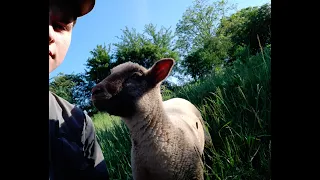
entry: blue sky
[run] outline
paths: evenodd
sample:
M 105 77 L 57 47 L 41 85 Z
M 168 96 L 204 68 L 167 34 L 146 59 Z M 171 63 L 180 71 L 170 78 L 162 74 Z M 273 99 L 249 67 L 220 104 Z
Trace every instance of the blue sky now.
M 152 23 L 159 27 L 163 26 L 167 28 L 171 27 L 171 30 L 174 31 L 177 23 L 181 18 L 186 9 L 191 5 L 193 0 L 96 0 L 95 8 L 87 15 L 78 19 L 77 23 L 73 31 L 71 45 L 63 63 L 49 75 L 49 78 L 56 76 L 60 72 L 67 73 L 65 74 L 84 72 L 86 60 L 91 57 L 90 52 L 98 45 L 120 42 L 115 36 L 122 36 L 122 31 L 127 25 L 129 29 L 134 28 L 139 32 L 143 30 L 145 24 Z M 271 0 L 228 0 L 232 3 L 237 4 L 237 10 L 251 6 L 260 6 L 266 3 L 271 3 Z

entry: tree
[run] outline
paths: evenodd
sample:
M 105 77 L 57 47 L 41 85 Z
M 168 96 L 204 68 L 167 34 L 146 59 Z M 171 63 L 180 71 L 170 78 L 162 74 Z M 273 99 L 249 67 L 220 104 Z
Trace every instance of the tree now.
M 177 23 L 176 34 L 178 38 L 177 43 L 177 47 L 180 51 L 182 57 L 181 66 L 185 75 L 190 75 L 195 80 L 202 77 L 211 72 L 214 68 L 214 66 L 218 66 L 223 63 L 225 59 L 228 59 L 228 50 L 232 45 L 229 37 L 221 36 L 217 36 L 216 32 L 220 22 L 221 18 L 225 17 L 228 12 L 234 8 L 233 4 L 228 4 L 225 0 L 215 1 L 210 5 L 207 0 L 195 0 L 192 6 L 187 9 L 183 15 L 182 19 Z
M 196 49 L 196 50 L 189 53 L 182 62 L 182 66 L 185 67 L 185 73 L 190 74 L 193 79 L 196 80 L 203 77 L 212 72 L 215 67 L 217 67 L 221 65 L 229 58 L 228 54 L 228 50 L 233 45 L 228 37 L 220 36 L 211 38 L 204 41 L 204 43 L 203 47 Z
M 97 112 L 96 108 L 95 108 L 90 100 L 91 98 L 91 90 L 94 86 L 94 82 L 90 80 L 87 79 L 89 79 L 86 75 L 82 73 L 74 74 L 67 74 L 59 73 L 49 84 L 49 90 L 68 101 L 68 102 L 77 106 L 81 109 L 87 112 L 90 116 Z
M 229 51 L 230 56 L 233 57 L 234 61 L 237 52 L 241 49 L 246 46 L 250 47 L 249 49 L 251 54 L 255 54 L 259 49 L 259 42 L 257 37 L 259 37 L 260 42 L 263 47 L 267 45 L 267 44 L 271 44 L 271 7 L 268 3 L 260 7 L 250 7 L 242 9 L 239 11 L 226 18 L 223 18 L 217 32 L 218 35 L 222 35 L 230 38 L 235 45 Z
M 120 38 L 119 36 L 120 42 L 114 44 L 117 48 L 114 56 L 115 58 L 115 62 L 113 66 L 129 61 L 137 63 L 149 69 L 154 63 L 156 61 L 162 58 L 168 57 L 173 58 L 178 62 L 178 53 L 173 50 L 172 42 L 173 38 L 172 31 L 168 28 L 161 27 L 159 31 L 157 31 L 156 26 L 152 24 L 146 24 L 143 33 L 138 33 L 133 27 L 130 31 L 128 27 L 122 30 L 123 34 Z
M 130 30 L 127 26 L 123 31 L 122 29 L 123 34 L 119 38 L 120 42 L 113 44 L 117 47 L 114 56 L 115 60 L 112 64 L 112 67 L 128 61 L 134 62 L 139 64 L 147 68 L 149 68 L 158 60 L 162 58 L 171 58 L 175 59 L 177 65 L 179 60 L 178 52 L 174 50 L 173 39 L 174 36 L 170 28 L 161 27 L 158 31 L 156 26 L 150 23 L 145 26 L 143 33 L 139 33 L 133 28 Z M 175 74 L 179 72 L 178 66 L 174 66 L 171 75 L 175 77 Z M 169 81 L 169 77 L 166 81 Z
M 75 86 L 72 89 L 73 100 L 77 106 L 84 110 L 88 113 L 89 116 L 91 116 L 97 112 L 97 110 L 92 103 L 91 98 L 91 91 L 95 84 L 96 84 L 89 76 L 84 73 L 80 73 L 75 76 L 74 75 L 73 81 L 75 82 Z
M 210 39 L 216 35 L 216 31 L 220 22 L 220 19 L 224 17 L 230 10 L 234 9 L 234 7 L 231 3 L 230 6 L 225 0 L 215 1 L 210 5 L 207 0 L 195 0 L 192 6 L 187 9 L 184 13 L 181 20 L 180 19 L 176 27 L 177 43 L 177 47 L 180 51 L 181 55 L 183 56 L 187 55 L 190 51 L 195 50 L 202 47 L 204 43 L 208 39 Z
M 51 82 L 49 84 L 49 90 L 54 93 L 71 103 L 74 103 L 74 101 L 72 93 L 72 89 L 76 84 L 73 80 L 73 75 L 68 75 L 63 73 L 59 73 L 57 76 L 53 77 Z
M 85 73 L 88 77 L 89 78 L 88 81 L 93 81 L 96 83 L 97 83 L 103 80 L 109 74 L 111 66 L 111 61 L 112 57 L 109 55 L 110 51 L 110 45 L 108 46 L 108 50 L 104 44 L 104 46 L 100 45 L 98 45 L 89 53 L 93 56 L 87 59 L 87 63 L 85 65 L 87 69 L 86 68 Z

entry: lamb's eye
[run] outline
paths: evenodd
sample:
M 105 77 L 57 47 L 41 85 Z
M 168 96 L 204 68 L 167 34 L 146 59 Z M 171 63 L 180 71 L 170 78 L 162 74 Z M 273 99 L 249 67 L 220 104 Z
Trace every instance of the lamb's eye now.
M 141 72 L 134 72 L 131 77 L 134 78 L 138 78 L 142 76 L 144 74 Z

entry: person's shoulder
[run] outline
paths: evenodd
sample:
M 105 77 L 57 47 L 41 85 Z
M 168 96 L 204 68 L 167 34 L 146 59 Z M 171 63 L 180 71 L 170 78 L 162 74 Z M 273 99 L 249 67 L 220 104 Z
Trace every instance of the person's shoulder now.
M 49 91 L 49 118 L 57 119 L 57 120 L 62 118 L 65 121 L 70 120 L 83 123 L 84 120 L 85 122 L 87 118 L 84 112 L 78 107 L 73 104 L 72 104 L 63 98 L 54 93 Z
M 63 98 L 59 96 L 53 92 L 49 91 L 49 103 L 52 103 L 59 106 L 67 106 L 68 108 L 72 108 L 75 106 Z

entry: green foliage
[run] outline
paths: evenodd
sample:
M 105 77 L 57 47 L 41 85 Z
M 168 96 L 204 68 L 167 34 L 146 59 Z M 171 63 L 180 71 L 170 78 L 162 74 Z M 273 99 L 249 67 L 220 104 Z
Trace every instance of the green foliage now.
M 214 2 L 210 4 L 205 0 L 195 0 L 192 6 L 187 9 L 183 15 L 176 28 L 176 34 L 178 39 L 176 45 L 184 59 L 181 62 L 181 72 L 185 75 L 190 75 L 195 80 L 203 77 L 207 74 L 210 74 L 213 69 L 223 64 L 225 60 L 229 58 L 228 53 L 229 49 L 233 46 L 229 37 L 223 36 L 217 36 L 216 33 L 221 18 L 224 18 L 229 11 L 234 9 L 233 4 L 229 4 L 223 0 Z
M 63 98 L 72 104 L 76 105 L 83 110 L 87 111 L 88 115 L 92 115 L 97 112 L 96 108 L 93 106 L 91 100 L 90 102 L 91 96 L 91 89 L 93 88 L 94 84 L 91 80 L 87 81 L 88 77 L 81 73 L 75 74 L 67 74 L 59 73 L 49 84 L 49 90 L 54 93 Z
M 215 147 L 207 152 L 209 159 L 206 166 L 207 176 L 211 178 L 224 179 L 228 178 L 233 179 L 270 179 L 270 162 L 271 156 L 270 152 L 271 140 L 270 118 L 271 102 L 271 83 L 270 68 L 271 60 L 269 48 L 265 48 L 263 52 L 253 56 L 247 56 L 242 60 L 237 60 L 232 67 L 225 68 L 223 73 L 211 75 L 199 82 L 185 86 L 175 92 L 176 96 L 185 98 L 196 104 L 201 111 L 204 118 L 209 125 L 209 129 Z
M 91 89 L 94 87 L 95 83 L 86 75 L 82 73 L 79 73 L 73 80 L 76 84 L 72 90 L 73 92 L 73 96 L 74 102 L 77 106 L 83 110 L 84 110 L 90 115 L 97 113 L 97 110 L 93 105 L 91 101 Z
M 176 45 L 184 58 L 181 62 L 181 72 L 186 75 L 190 75 L 195 80 L 203 77 L 207 74 L 214 70 L 214 68 L 223 64 L 234 61 L 237 57 L 237 50 L 242 47 L 249 47 L 249 54 L 255 54 L 259 48 L 258 36 L 263 47 L 270 43 L 271 37 L 270 29 L 271 23 L 271 9 L 270 4 L 266 4 L 260 7 L 251 7 L 245 8 L 233 14 L 229 17 L 224 16 L 228 11 L 233 9 L 233 5 L 229 4 L 225 1 L 215 1 L 211 4 L 203 0 L 195 0 L 193 5 L 186 10 L 182 18 L 177 25 L 176 32 L 178 39 Z
M 115 116 L 111 116 L 105 113 L 98 113 L 93 116 L 94 125 L 96 129 L 98 140 L 101 146 L 103 154 L 106 160 L 109 173 L 109 178 L 112 179 L 125 180 L 131 178 L 131 160 L 130 156 L 131 142 L 128 129 L 125 125 L 120 119 L 120 118 Z
M 203 43 L 210 39 L 214 37 L 221 18 L 231 10 L 235 8 L 232 4 L 228 4 L 225 0 L 215 1 L 210 5 L 206 0 L 193 0 L 193 5 L 188 8 L 184 13 L 181 20 L 180 19 L 176 27 L 176 34 L 178 38 L 176 45 L 180 51 L 182 55 L 187 55 L 191 51 L 203 47 Z
M 109 75 L 111 59 L 111 56 L 109 55 L 110 51 L 110 44 L 108 48 L 108 50 L 104 44 L 104 46 L 100 45 L 98 45 L 89 53 L 93 56 L 92 57 L 87 59 L 86 68 L 87 68 L 86 73 L 86 75 L 90 78 L 88 79 L 97 83 L 101 81 L 108 75 Z
M 87 59 L 85 73 L 83 74 L 79 74 L 78 78 L 75 81 L 77 85 L 73 89 L 73 93 L 76 105 L 78 105 L 81 109 L 86 110 L 89 115 L 93 115 L 93 114 L 97 113 L 97 109 L 93 105 L 91 101 L 91 90 L 94 86 L 96 84 L 103 80 L 109 74 L 112 67 L 112 62 L 111 64 L 112 57 L 110 54 L 110 44 L 107 49 L 106 45 L 97 45 L 91 52 L 90 50 L 91 57 Z
M 229 38 L 221 36 L 217 37 L 213 37 L 205 41 L 203 47 L 197 49 L 196 51 L 192 52 L 185 57 L 184 61 L 181 63 L 185 70 L 185 74 L 190 74 L 193 79 L 196 80 L 203 77 L 208 74 L 211 74 L 215 67 L 221 66 L 225 61 L 225 60 L 229 58 L 228 53 L 229 48 L 233 45 L 232 44 Z
M 168 87 L 163 84 L 161 86 L 161 94 L 164 101 L 172 98 L 173 96 L 174 98 L 174 92 L 168 88 Z
M 233 58 L 236 60 L 237 60 L 244 62 L 241 60 L 245 60 L 245 56 L 246 57 L 250 55 L 250 50 L 249 46 L 237 46 L 237 49 L 235 50 Z
M 171 30 L 161 27 L 159 31 L 156 30 L 156 26 L 152 24 L 145 25 L 144 33 L 139 33 L 134 29 L 130 30 L 126 27 L 123 31 L 122 29 L 123 35 L 119 38 L 120 42 L 114 44 L 117 48 L 115 55 L 115 65 L 117 65 L 128 61 L 135 62 L 147 68 L 149 68 L 153 65 L 155 61 L 166 57 L 173 58 L 177 61 L 179 60 L 178 53 L 173 50 L 172 43 L 173 36 Z
M 55 76 L 49 84 L 49 90 L 54 93 L 63 98 L 71 103 L 74 103 L 73 95 L 72 94 L 72 90 L 75 86 L 76 84 L 73 80 L 76 75 L 72 74 L 70 75 L 62 73 L 60 73 L 56 76 Z
M 259 45 L 258 36 L 260 41 L 261 46 L 265 47 L 266 45 L 271 43 L 271 5 L 268 3 L 260 7 L 251 7 L 245 8 L 231 15 L 230 17 L 221 19 L 221 23 L 217 31 L 217 35 L 223 35 L 231 38 L 231 39 L 234 44 L 234 48 L 230 49 L 230 53 L 231 57 L 234 57 L 234 53 L 239 46 L 250 46 L 250 53 L 254 54 L 259 51 Z

